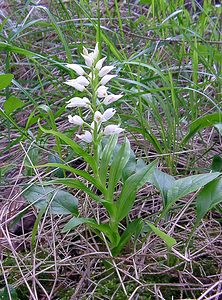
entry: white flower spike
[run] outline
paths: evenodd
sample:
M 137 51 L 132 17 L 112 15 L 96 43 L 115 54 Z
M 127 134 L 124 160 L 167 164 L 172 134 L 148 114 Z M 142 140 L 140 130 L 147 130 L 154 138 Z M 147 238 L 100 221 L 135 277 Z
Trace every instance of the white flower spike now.
M 97 94 L 98 98 L 105 98 L 107 95 L 107 90 L 108 88 L 103 85 L 101 86 L 97 89 Z
M 68 64 L 65 66 L 73 70 L 79 75 L 81 76 L 85 74 L 85 71 L 84 70 L 80 65 L 76 64 Z
M 68 117 L 68 121 L 73 124 L 77 125 L 81 125 L 80 126 L 84 123 L 84 121 L 81 117 L 77 115 L 73 116 L 69 115 Z
M 101 82 L 99 82 L 103 85 L 107 85 L 105 84 L 107 83 L 112 79 L 118 76 L 116 75 L 105 75 L 101 80 Z
M 92 139 L 92 135 L 89 131 L 85 131 L 85 133 L 81 135 L 79 135 L 77 134 L 76 136 L 83 141 L 87 143 L 91 143 L 93 138 Z
M 89 107 L 90 103 L 89 99 L 85 97 L 83 98 L 77 97 L 75 97 L 71 99 L 68 102 L 68 103 L 66 107 L 71 107 L 69 108 L 76 107 Z
M 106 96 L 103 102 L 105 105 L 108 105 L 118 100 L 124 96 L 120 94 L 118 95 L 111 94 L 111 95 Z
M 104 130 L 104 134 L 107 135 L 118 134 L 124 131 L 124 129 L 120 128 L 119 125 L 115 125 L 111 124 L 111 125 L 106 126 Z
M 103 77 L 113 70 L 114 68 L 114 66 L 104 66 L 99 72 L 99 77 Z

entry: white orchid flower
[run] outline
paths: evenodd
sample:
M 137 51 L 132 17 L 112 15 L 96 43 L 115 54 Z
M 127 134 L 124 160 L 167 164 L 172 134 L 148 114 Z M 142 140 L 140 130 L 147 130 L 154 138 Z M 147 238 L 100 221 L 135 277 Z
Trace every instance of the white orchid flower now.
M 105 62 L 106 57 L 105 57 L 101 59 L 96 63 L 95 68 L 98 70 L 100 70 L 102 67 L 104 60 Z
M 98 98 L 103 98 L 107 96 L 107 90 L 108 88 L 103 85 L 101 86 L 97 89 L 97 94 Z
M 112 95 L 107 95 L 104 100 L 103 103 L 106 105 L 108 105 L 118 100 L 122 97 L 124 96 L 120 94 L 118 95 L 110 94 Z
M 113 108 L 110 108 L 108 109 L 104 112 L 102 116 L 103 120 L 103 122 L 107 121 L 113 117 L 113 116 L 116 112 L 117 111 Z
M 104 130 L 104 134 L 107 135 L 118 134 L 124 131 L 124 129 L 120 128 L 119 125 L 115 125 L 111 124 L 111 125 L 106 126 Z
M 77 97 L 75 97 L 71 99 L 68 102 L 68 103 L 66 107 L 71 107 L 69 108 L 76 107 L 89 107 L 90 103 L 89 99 L 85 97 L 83 98 Z
M 88 51 L 84 46 L 83 49 L 83 54 L 81 54 L 83 57 L 87 66 L 90 67 L 92 67 L 97 59 L 99 54 L 99 49 L 98 44 L 97 42 L 94 50 L 94 51 L 90 53 Z
M 79 75 L 81 76 L 85 74 L 85 71 L 84 70 L 80 65 L 76 64 L 66 64 L 66 68 L 67 67 L 73 70 Z
M 116 75 L 106 75 L 101 79 L 100 83 L 103 85 L 104 85 L 110 81 L 112 79 L 118 76 Z
M 87 143 L 91 143 L 93 138 L 92 139 L 92 135 L 91 132 L 87 131 L 85 131 L 85 133 L 81 135 L 79 135 L 77 134 L 76 136 L 83 141 Z
M 76 79 L 74 79 L 76 83 L 77 83 L 84 86 L 88 86 L 89 84 L 89 82 L 87 78 L 83 76 L 81 76 L 77 77 Z
M 114 68 L 114 66 L 104 66 L 99 72 L 99 77 L 103 77 L 113 70 Z
M 80 84 L 75 80 L 77 79 L 71 79 L 73 80 L 69 80 L 66 82 L 64 83 L 66 84 L 73 87 L 77 90 L 83 92 L 85 90 L 85 86 L 81 84 Z
M 103 121 L 103 115 L 98 111 L 96 111 L 94 115 L 94 121 L 98 123 L 104 122 Z
M 84 122 L 84 121 L 80 116 L 76 115 L 73 116 L 69 115 L 68 116 L 68 121 L 71 123 L 76 125 L 80 125 L 81 126 Z

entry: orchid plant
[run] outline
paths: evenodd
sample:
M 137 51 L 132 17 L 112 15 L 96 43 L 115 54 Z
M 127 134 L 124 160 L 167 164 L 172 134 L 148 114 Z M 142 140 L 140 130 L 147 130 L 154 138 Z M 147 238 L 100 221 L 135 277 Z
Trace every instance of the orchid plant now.
M 76 78 L 66 81 L 65 84 L 74 88 L 78 94 L 71 98 L 66 105 L 67 109 L 73 109 L 79 112 L 79 114 L 70 113 L 67 120 L 73 125 L 80 126 L 80 134 L 76 134 L 77 142 L 68 137 L 64 134 L 55 130 L 48 130 L 39 125 L 42 131 L 49 134 L 53 134 L 57 139 L 61 140 L 67 144 L 73 149 L 74 153 L 83 159 L 87 164 L 87 168 L 83 170 L 76 169 L 66 164 L 58 163 L 50 163 L 43 165 L 47 167 L 56 167 L 74 174 L 78 175 L 78 179 L 74 178 L 60 178 L 49 182 L 46 184 L 62 184 L 66 186 L 84 191 L 92 199 L 104 207 L 107 212 L 107 221 L 101 223 L 100 219 L 86 218 L 81 217 L 74 210 L 70 211 L 73 216 L 65 226 L 63 231 L 66 232 L 81 224 L 85 223 L 98 234 L 99 237 L 106 240 L 110 247 L 113 255 L 118 255 L 134 234 L 136 236 L 143 226 L 140 217 L 130 222 L 128 216 L 136 198 L 136 193 L 147 181 L 151 180 L 156 164 L 154 161 L 148 166 L 144 164 L 141 166 L 136 159 L 127 137 L 121 145 L 118 144 L 118 134 L 124 133 L 124 129 L 118 124 L 110 123 L 117 111 L 112 107 L 114 103 L 124 96 L 121 94 L 111 94 L 107 84 L 118 75 L 109 73 L 114 70 L 114 66 L 104 66 L 106 57 L 100 58 L 99 48 L 97 43 L 93 52 L 90 52 L 84 47 L 82 55 L 85 61 L 85 66 L 81 66 L 77 64 L 66 64 L 67 67 L 76 73 Z M 70 208 L 74 202 L 64 203 L 66 201 L 59 199 L 59 206 L 64 205 L 66 210 Z M 119 225 L 127 217 L 127 226 Z M 80 146 L 79 142 L 88 144 L 89 148 Z M 83 97 L 78 97 L 81 91 Z

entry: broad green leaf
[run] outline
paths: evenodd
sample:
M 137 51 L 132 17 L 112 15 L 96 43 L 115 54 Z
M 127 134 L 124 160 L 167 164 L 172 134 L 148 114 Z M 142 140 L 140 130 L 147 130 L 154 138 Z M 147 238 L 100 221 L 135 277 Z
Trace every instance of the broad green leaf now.
M 172 187 L 168 190 L 167 195 L 167 202 L 166 206 L 161 215 L 163 217 L 174 204 L 177 200 L 195 191 L 196 191 L 210 182 L 218 177 L 218 176 L 222 174 L 218 172 L 213 172 L 215 173 L 203 174 L 195 175 L 180 179 L 175 181 L 175 182 Z
M 25 105 L 22 101 L 14 96 L 10 96 L 4 103 L 4 109 L 7 114 L 10 114 L 16 110 L 16 109 L 24 107 Z
M 174 177 L 163 172 L 157 169 L 156 169 L 153 174 L 153 179 L 152 177 L 151 183 L 155 185 L 160 191 L 162 196 L 163 201 L 165 206 L 167 202 L 167 194 L 170 188 L 172 188 L 172 187 L 175 182 L 175 181 Z
M 85 179 L 91 183 L 98 189 L 103 193 L 105 193 L 105 189 L 98 181 L 87 172 L 82 170 L 77 169 L 64 164 L 58 163 L 47 163 L 47 164 L 36 166 L 35 166 L 36 168 L 51 167 L 59 168 L 59 169 L 71 172 L 72 173 L 80 176 Z M 67 179 L 64 179 L 64 181 L 65 183 Z M 70 180 L 69 178 L 68 180 Z
M 222 159 L 219 155 L 215 155 L 213 158 L 212 164 L 211 166 L 211 170 L 214 172 L 221 172 L 222 170 Z
M 222 113 L 215 113 L 213 114 L 209 114 L 199 118 L 190 124 L 188 133 L 184 138 L 181 143 L 181 145 L 185 145 L 199 130 L 216 125 L 222 122 Z
M 99 237 L 101 232 L 105 234 L 109 239 L 111 243 L 112 244 L 116 245 L 119 241 L 119 236 L 113 232 L 112 231 L 109 226 L 109 224 L 99 224 L 94 220 L 89 218 L 73 217 L 64 227 L 62 231 L 63 232 L 67 232 L 73 229 L 82 224 L 86 224 L 90 227 L 95 230 Z
M 196 201 L 196 205 L 197 221 L 199 222 L 205 215 L 205 214 L 213 208 L 218 204 L 222 202 L 222 178 L 220 178 L 212 181 L 205 186 L 198 195 Z
M 113 217 L 115 218 L 117 223 L 121 221 L 123 218 L 127 216 L 132 207 L 134 203 L 137 191 L 147 182 L 152 178 L 154 170 L 155 170 L 157 161 L 153 161 L 152 163 L 138 171 L 134 174 L 129 177 L 123 185 L 121 193 L 119 198 L 116 203 L 115 201 L 116 209 L 116 215 Z
M 164 241 L 169 248 L 171 248 L 176 244 L 176 240 L 161 230 L 159 228 L 148 222 L 146 222 L 148 226 L 152 229 L 152 231 Z
M 13 74 L 1 74 L 0 77 L 0 91 L 9 86 L 14 76 Z
M 222 134 L 222 123 L 220 123 L 213 126 L 218 130 L 218 131 L 221 136 Z
M 109 180 L 107 192 L 107 201 L 112 201 L 114 191 L 119 180 L 121 178 L 123 169 L 128 161 L 130 156 L 130 144 L 128 140 L 126 140 L 121 146 L 114 158 L 111 165 L 110 170 L 109 176 Z
M 75 153 L 82 157 L 91 167 L 94 171 L 97 169 L 96 163 L 95 162 L 93 158 L 86 152 L 75 142 L 64 134 L 56 131 L 54 130 L 48 130 L 44 128 L 39 124 L 40 129 L 45 133 L 53 135 L 56 137 L 58 137 L 72 148 Z
M 135 234 L 137 237 L 139 233 L 140 233 L 142 229 L 143 223 L 141 219 L 136 219 L 128 225 L 128 226 L 124 231 L 117 246 L 115 247 L 111 250 L 113 255 L 115 256 L 119 255 L 119 254 L 125 246 L 130 240 L 133 235 Z
M 114 134 L 116 135 L 111 135 L 102 153 L 102 154 L 99 171 L 99 175 L 102 182 L 105 186 L 106 182 L 107 174 L 110 161 L 115 147 L 117 143 L 118 137 L 118 135 Z
M 100 197 L 94 194 L 87 186 L 77 179 L 69 178 L 59 178 L 61 179 L 57 179 L 47 182 L 47 184 L 61 184 L 66 186 L 69 187 L 81 190 L 85 192 L 93 199 L 98 202 L 102 203 L 103 201 Z
M 72 217 L 64 227 L 62 231 L 64 233 L 65 233 L 77 227 L 78 226 L 87 222 L 87 218 L 73 217 L 73 219 Z
M 78 213 L 78 199 L 71 194 L 65 191 L 61 190 L 56 190 L 55 188 L 47 186 L 48 187 L 44 187 L 36 185 L 32 185 L 31 187 L 24 191 L 23 195 L 24 197 L 28 202 L 33 204 L 36 208 L 40 209 L 45 208 L 49 205 L 50 207 L 50 212 L 53 214 L 72 214 L 74 215 Z

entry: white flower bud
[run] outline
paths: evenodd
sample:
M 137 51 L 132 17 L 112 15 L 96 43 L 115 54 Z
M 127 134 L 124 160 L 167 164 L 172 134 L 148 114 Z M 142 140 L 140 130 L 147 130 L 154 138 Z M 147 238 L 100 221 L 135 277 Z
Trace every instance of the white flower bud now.
M 106 126 L 104 130 L 104 134 L 107 135 L 118 134 L 124 131 L 125 130 L 121 128 L 117 125 L 115 125 L 111 124 L 111 125 Z
M 75 79 L 71 80 L 68 80 L 68 81 L 64 83 L 75 88 L 76 90 L 81 91 L 81 92 L 85 90 L 85 86 L 81 84 L 78 83 L 78 81 L 77 83 Z
M 108 88 L 102 85 L 103 86 L 100 86 L 97 90 L 97 94 L 98 98 L 103 98 L 107 96 L 107 90 Z
M 68 64 L 65 66 L 73 70 L 79 75 L 81 76 L 85 74 L 85 71 L 84 70 L 80 65 L 76 64 Z
M 95 68 L 98 70 L 100 70 L 102 67 L 104 60 L 105 62 L 106 57 L 105 57 L 101 59 L 96 63 Z
M 118 76 L 116 75 L 105 75 L 101 80 L 100 84 L 101 83 L 103 85 L 104 85 L 110 81 L 112 79 Z
M 84 86 L 88 86 L 89 84 L 89 82 L 87 78 L 83 76 L 80 76 L 76 78 L 75 81 L 77 83 Z
M 99 72 L 99 76 L 101 77 L 104 77 L 106 75 L 114 69 L 114 66 L 107 66 L 103 67 Z
M 76 136 L 83 141 L 87 143 L 91 143 L 92 141 L 92 135 L 89 131 L 85 131 L 85 133 L 81 135 L 79 135 L 77 134 Z
M 117 111 L 113 108 L 110 108 L 108 109 L 104 112 L 102 116 L 103 118 L 103 122 L 107 121 L 107 120 L 111 119 L 116 112 Z
M 93 64 L 94 62 L 93 56 L 92 58 L 90 55 L 86 55 L 82 54 L 83 57 L 87 66 L 90 67 L 92 67 Z
M 97 42 L 94 50 L 91 54 L 90 52 L 91 57 L 95 60 L 97 60 L 99 53 L 99 49 L 98 44 Z
M 89 99 L 85 97 L 83 98 L 77 97 L 75 97 L 71 99 L 68 102 L 68 103 L 66 107 L 71 107 L 69 108 L 76 107 L 89 107 L 90 103 Z
M 122 97 L 124 96 L 120 94 L 118 95 L 111 94 L 111 95 L 106 96 L 103 102 L 105 105 L 108 105 L 118 100 Z
M 83 119 L 79 116 L 77 115 L 73 116 L 69 115 L 68 118 L 69 122 L 76 125 L 80 125 L 80 126 L 84 123 Z

